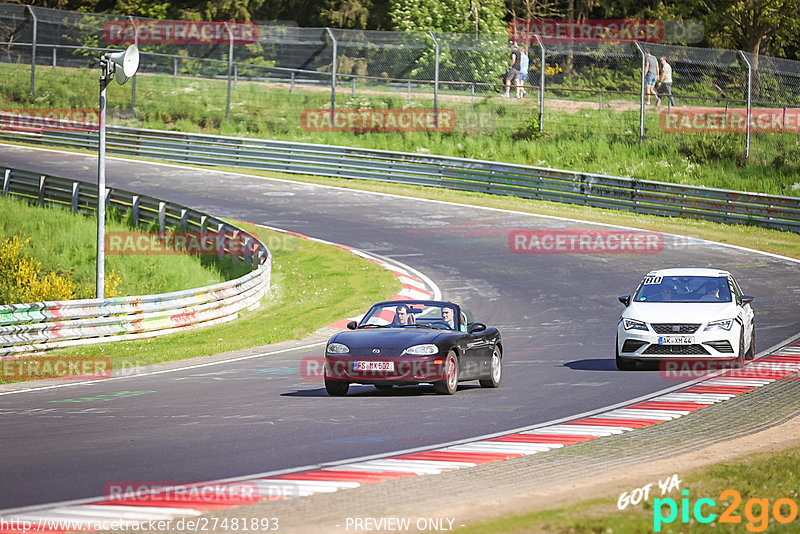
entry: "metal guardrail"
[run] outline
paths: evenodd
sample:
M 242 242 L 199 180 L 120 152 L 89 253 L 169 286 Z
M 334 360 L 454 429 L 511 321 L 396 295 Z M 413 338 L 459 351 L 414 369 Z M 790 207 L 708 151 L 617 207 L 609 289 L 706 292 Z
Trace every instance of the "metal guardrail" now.
M 179 228 L 184 232 L 205 232 L 217 235 L 217 255 L 229 255 L 251 263 L 254 270 L 240 278 L 205 287 L 155 295 L 29 303 L 0 306 L 0 357 L 78 345 L 154 337 L 186 329 L 226 322 L 235 319 L 241 310 L 257 308 L 270 286 L 271 255 L 266 246 L 255 237 L 236 227 L 203 213 L 178 205 L 117 189 L 106 189 L 106 205 L 130 212 L 134 225 L 157 225 L 161 234 L 171 228 Z M 74 213 L 95 211 L 97 204 L 97 188 L 82 182 L 8 168 L 0 168 L 2 179 L 2 195 L 23 198 L 39 205 L 57 206 L 69 209 Z
M 644 214 L 701 219 L 732 224 L 748 224 L 800 233 L 800 198 L 725 190 L 505 163 L 439 156 L 300 143 L 118 127 L 107 127 L 107 152 L 120 156 L 137 156 L 184 163 L 249 168 L 284 172 L 438 187 L 630 211 Z M 13 132 L 0 128 L 0 140 L 83 149 L 97 149 L 97 135 L 92 133 L 55 131 Z

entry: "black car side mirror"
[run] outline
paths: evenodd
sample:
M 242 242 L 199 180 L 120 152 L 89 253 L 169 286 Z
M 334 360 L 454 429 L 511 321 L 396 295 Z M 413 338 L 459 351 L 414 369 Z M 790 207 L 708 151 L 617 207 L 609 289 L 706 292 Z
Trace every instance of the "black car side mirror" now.
M 473 323 L 469 329 L 469 333 L 471 334 L 484 331 L 488 328 L 487 327 L 484 323 L 476 322 L 474 323 Z
M 346 327 L 350 330 L 354 330 L 357 328 L 357 324 L 359 324 L 355 321 L 351 321 L 347 323 Z
M 753 296 L 743 295 L 741 297 L 742 304 L 745 305 L 749 304 L 753 301 L 754 297 Z
M 618 297 L 618 300 L 627 307 L 628 305 L 629 307 L 631 295 L 624 295 Z

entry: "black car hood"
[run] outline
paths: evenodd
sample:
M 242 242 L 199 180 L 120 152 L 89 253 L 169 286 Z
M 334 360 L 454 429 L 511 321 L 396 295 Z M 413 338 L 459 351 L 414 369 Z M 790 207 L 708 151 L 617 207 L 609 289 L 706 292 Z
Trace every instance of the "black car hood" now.
M 349 347 L 352 352 L 361 349 L 369 348 L 404 349 L 418 344 L 435 343 L 439 336 L 461 334 L 457 331 L 410 327 L 403 328 L 367 328 L 350 331 L 341 332 L 332 336 L 329 342 L 343 343 Z

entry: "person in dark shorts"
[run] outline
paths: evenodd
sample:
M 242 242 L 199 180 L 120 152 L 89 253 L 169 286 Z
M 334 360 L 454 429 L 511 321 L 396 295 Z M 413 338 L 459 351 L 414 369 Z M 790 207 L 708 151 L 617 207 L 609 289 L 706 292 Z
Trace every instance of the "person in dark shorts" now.
M 646 100 L 647 105 L 651 105 L 651 96 L 655 96 L 656 100 L 656 106 L 661 101 L 655 88 L 655 87 L 659 72 L 658 62 L 655 56 L 651 54 L 649 50 L 645 50 L 645 65 L 644 69 L 645 79 L 645 89 L 647 101 Z
M 516 82 L 520 72 L 520 66 L 521 54 L 516 42 L 511 42 L 511 54 L 509 68 L 505 80 L 505 92 L 502 96 L 506 98 L 510 97 L 510 87 L 513 82 L 516 86 Z

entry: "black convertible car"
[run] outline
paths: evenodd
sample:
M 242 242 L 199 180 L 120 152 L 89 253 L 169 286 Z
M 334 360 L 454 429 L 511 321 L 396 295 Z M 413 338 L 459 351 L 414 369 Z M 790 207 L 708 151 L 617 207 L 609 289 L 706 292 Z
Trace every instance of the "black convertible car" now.
M 379 389 L 389 389 L 396 385 L 433 383 L 436 393 L 451 395 L 456 392 L 458 381 L 479 380 L 482 387 L 497 388 L 501 382 L 503 349 L 499 330 L 474 321 L 468 309 L 450 302 L 418 300 L 382 302 L 375 304 L 359 322 L 353 321 L 348 324 L 349 331 L 340 332 L 330 338 L 325 351 L 324 379 L 327 392 L 334 396 L 345 396 L 351 383 L 375 385 Z

